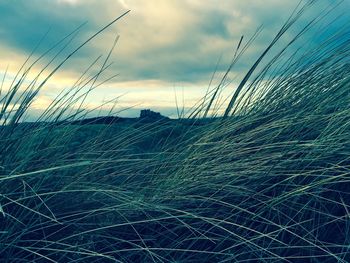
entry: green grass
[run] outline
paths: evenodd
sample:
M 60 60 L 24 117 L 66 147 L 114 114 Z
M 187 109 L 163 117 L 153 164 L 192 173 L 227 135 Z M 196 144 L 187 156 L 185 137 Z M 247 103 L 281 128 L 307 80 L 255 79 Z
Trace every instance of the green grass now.
M 0 130 L 0 259 L 5 262 L 346 262 L 350 261 L 349 244 L 349 213 L 350 99 L 349 32 L 338 32 L 316 49 L 306 51 L 301 55 L 294 53 L 285 61 L 289 48 L 328 11 L 325 11 L 297 34 L 297 38 L 261 68 L 261 60 L 269 56 L 270 46 L 247 72 L 246 76 L 225 105 L 223 117 L 206 119 L 205 125 L 193 125 L 174 122 L 170 125 L 159 123 L 136 123 L 108 125 L 67 125 L 64 121 L 84 118 L 89 113 L 83 108 L 86 95 L 98 85 L 97 80 L 108 64 L 108 58 L 103 62 L 99 73 L 91 76 L 87 70 L 70 91 L 61 94 L 35 124 L 20 123 L 38 92 L 42 89 L 49 78 L 64 64 L 64 60 L 40 82 L 36 79 L 27 86 L 24 81 L 28 72 L 23 67 L 5 95 L 1 97 L 0 121 L 4 124 Z M 226 75 L 218 86 L 213 88 L 192 110 L 193 124 L 203 118 L 219 114 L 221 104 L 218 94 L 226 85 Z M 297 20 L 307 6 L 300 6 L 288 20 L 271 44 L 271 48 L 285 31 Z M 245 46 L 239 45 L 230 69 L 248 46 L 250 42 Z M 73 35 L 68 35 L 60 44 L 64 44 Z

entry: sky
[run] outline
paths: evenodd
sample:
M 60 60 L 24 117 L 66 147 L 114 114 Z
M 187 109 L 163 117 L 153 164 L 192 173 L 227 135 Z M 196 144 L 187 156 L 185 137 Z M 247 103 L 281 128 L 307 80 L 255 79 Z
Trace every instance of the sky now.
M 28 55 L 34 50 L 31 62 L 37 58 L 77 28 L 81 27 L 71 40 L 64 42 L 68 45 L 47 70 L 53 69 L 68 54 L 92 35 L 111 21 L 130 9 L 128 14 L 104 31 L 71 57 L 57 73 L 46 84 L 33 105 L 33 112 L 40 112 L 49 104 L 62 89 L 69 89 L 96 58 L 101 57 L 88 74 L 96 73 L 110 50 L 116 37 L 119 36 L 117 44 L 110 57 L 112 64 L 101 75 L 96 83 L 103 83 L 86 98 L 87 107 L 94 108 L 114 98 L 118 98 L 116 108 L 120 116 L 136 116 L 141 108 L 150 108 L 172 117 L 177 117 L 177 107 L 189 109 L 205 94 L 213 73 L 217 69 L 212 85 L 219 83 L 231 60 L 235 49 L 242 35 L 244 44 L 262 24 L 262 31 L 232 70 L 230 77 L 230 82 L 223 96 L 229 96 L 252 64 L 278 31 L 297 5 L 300 0 L 117 0 L 0 0 L 0 79 L 2 79 L 7 68 L 4 89 L 9 85 Z M 350 10 L 350 0 L 345 0 L 332 13 L 327 16 L 300 40 L 300 44 L 295 47 L 320 45 L 324 39 L 324 35 L 315 34 L 331 21 L 340 16 L 329 28 L 329 35 L 343 27 L 348 18 L 343 10 Z M 292 38 L 293 34 L 310 20 L 328 7 L 334 6 L 341 1 L 333 0 L 320 0 L 305 13 L 296 26 L 281 39 L 281 46 Z M 28 76 L 28 82 L 55 55 L 53 50 L 39 61 Z M 118 75 L 104 84 L 103 81 L 114 75 Z M 54 49 L 59 50 L 63 44 Z

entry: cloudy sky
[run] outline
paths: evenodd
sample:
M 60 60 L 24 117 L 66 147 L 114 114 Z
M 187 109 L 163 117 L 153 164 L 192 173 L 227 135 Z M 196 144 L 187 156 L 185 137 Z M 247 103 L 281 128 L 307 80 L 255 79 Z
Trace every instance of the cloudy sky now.
M 67 40 L 54 50 L 59 50 L 65 43 L 69 44 L 57 60 L 56 64 L 81 43 L 115 18 L 127 11 L 132 10 L 128 14 L 101 34 L 73 56 L 47 84 L 40 94 L 34 108 L 43 109 L 62 88 L 69 88 L 84 71 L 97 57 L 102 56 L 88 74 L 93 74 L 103 62 L 111 47 L 116 36 L 120 36 L 116 47 L 109 60 L 114 63 L 103 73 L 98 82 L 117 74 L 118 76 L 97 88 L 88 101 L 93 107 L 104 101 L 121 96 L 116 107 L 120 109 L 134 107 L 121 114 L 132 116 L 141 108 L 151 108 L 173 117 L 175 113 L 176 103 L 187 108 L 194 104 L 205 92 L 220 57 L 216 76 L 213 85 L 219 81 L 233 56 L 234 50 L 243 34 L 245 43 L 252 36 L 259 26 L 263 24 L 263 30 L 232 71 L 231 75 L 232 82 L 228 88 L 226 94 L 233 92 L 237 83 L 262 50 L 269 43 L 296 6 L 299 0 L 146 0 L 0 0 L 0 79 L 8 67 L 5 86 L 9 84 L 23 62 L 40 42 L 33 55 L 32 60 L 38 57 L 79 26 L 83 25 L 71 41 Z M 315 32 L 338 16 L 344 15 L 330 26 L 330 33 L 339 30 L 347 18 L 343 10 L 350 10 L 350 0 L 345 0 L 335 11 L 316 26 L 316 30 L 305 35 L 300 43 L 309 46 L 320 44 L 324 38 L 315 36 Z M 293 30 L 281 40 L 281 46 L 305 23 L 330 5 L 340 2 L 336 0 L 319 0 L 317 4 L 309 9 Z M 40 61 L 29 76 L 33 77 L 54 55 L 53 50 Z

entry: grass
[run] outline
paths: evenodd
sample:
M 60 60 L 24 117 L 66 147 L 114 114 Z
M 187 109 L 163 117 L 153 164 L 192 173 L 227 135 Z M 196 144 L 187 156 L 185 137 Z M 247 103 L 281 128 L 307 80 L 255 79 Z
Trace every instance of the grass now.
M 61 94 L 37 121 L 31 124 L 20 123 L 37 94 L 53 74 L 78 50 L 93 39 L 94 35 L 76 49 L 40 82 L 41 73 L 27 86 L 25 80 L 29 70 L 20 69 L 9 90 L 1 97 L 0 160 L 0 253 L 3 262 L 339 262 L 350 261 L 349 244 L 349 185 L 350 143 L 349 107 L 350 103 L 349 36 L 345 31 L 332 35 L 316 49 L 306 51 L 300 55 L 287 52 L 303 34 L 328 14 L 329 10 L 323 12 L 303 28 L 290 43 L 259 69 L 262 59 L 267 57 L 275 43 L 309 6 L 298 7 L 262 55 L 247 72 L 246 77 L 226 102 L 224 117 L 208 119 L 211 112 L 214 117 L 220 110 L 219 92 L 227 86 L 226 77 L 193 108 L 191 123 L 173 122 L 170 126 L 163 123 L 132 123 L 125 125 L 68 125 L 66 121 L 82 119 L 89 113 L 84 109 L 85 96 L 99 85 L 97 80 L 108 65 L 108 55 L 98 73 L 90 76 L 87 69 L 71 90 Z M 229 71 L 250 42 L 245 46 L 239 44 Z M 64 49 L 76 32 L 74 31 L 58 44 Z M 206 121 L 201 125 L 195 125 L 203 116 Z

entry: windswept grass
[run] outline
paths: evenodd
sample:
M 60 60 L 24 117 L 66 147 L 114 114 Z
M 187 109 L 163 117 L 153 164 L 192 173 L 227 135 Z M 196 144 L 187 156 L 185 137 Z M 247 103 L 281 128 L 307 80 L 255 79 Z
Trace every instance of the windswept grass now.
M 287 52 L 306 31 L 327 15 L 330 10 L 326 10 L 301 29 L 290 43 L 259 69 L 259 65 L 279 39 L 300 17 L 309 4 L 297 8 L 261 56 L 257 60 L 227 101 L 223 117 L 207 118 L 218 114 L 220 105 L 218 94 L 226 85 L 226 74 L 221 83 L 208 92 L 201 102 L 193 107 L 193 119 L 169 123 L 131 123 L 123 125 L 68 125 L 67 121 L 85 118 L 84 102 L 88 93 L 99 85 L 97 80 L 108 65 L 109 54 L 103 62 L 99 73 L 89 76 L 89 67 L 71 90 L 60 95 L 34 124 L 20 123 L 38 92 L 67 59 L 94 37 L 94 35 L 76 49 L 39 83 L 36 78 L 26 87 L 24 81 L 33 64 L 26 70 L 21 69 L 9 90 L 1 99 L 0 156 L 0 258 L 5 262 L 344 262 L 350 261 L 349 244 L 349 225 L 350 103 L 349 31 L 333 34 L 318 49 L 308 50 L 301 54 Z M 251 43 L 244 44 L 242 38 L 228 71 Z M 60 42 L 65 49 L 75 31 Z

